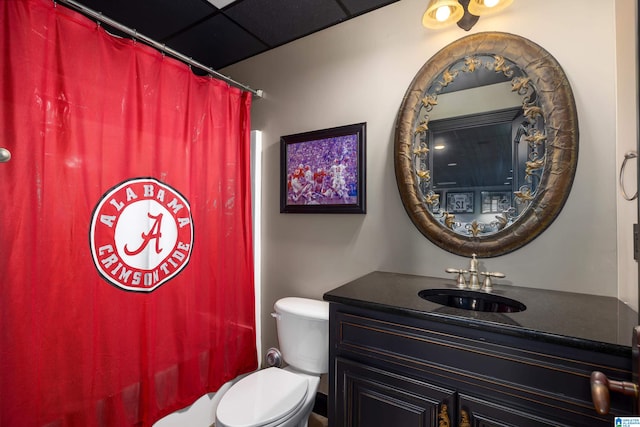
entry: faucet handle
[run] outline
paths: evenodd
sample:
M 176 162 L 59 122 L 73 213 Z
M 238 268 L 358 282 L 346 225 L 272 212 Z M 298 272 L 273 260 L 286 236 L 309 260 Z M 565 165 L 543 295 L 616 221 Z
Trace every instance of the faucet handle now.
M 451 268 L 447 268 L 444 270 L 448 273 L 451 273 L 458 274 L 457 279 L 457 287 L 461 289 L 465 289 L 467 287 L 466 285 L 466 281 L 464 276 L 467 272 L 467 270 Z
M 485 276 L 483 283 L 482 289 L 486 291 L 486 292 L 490 292 L 493 290 L 491 277 L 500 278 L 504 278 L 507 276 L 503 273 L 497 272 L 481 272 L 482 275 Z

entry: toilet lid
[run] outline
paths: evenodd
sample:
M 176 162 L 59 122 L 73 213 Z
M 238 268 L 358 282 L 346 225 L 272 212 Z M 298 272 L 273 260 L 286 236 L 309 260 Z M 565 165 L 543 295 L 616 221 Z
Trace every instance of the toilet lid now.
M 303 405 L 308 391 L 308 379 L 278 368 L 272 367 L 251 374 L 234 384 L 223 396 L 217 409 L 217 418 L 223 425 L 238 427 L 257 427 L 268 424 L 286 417 Z

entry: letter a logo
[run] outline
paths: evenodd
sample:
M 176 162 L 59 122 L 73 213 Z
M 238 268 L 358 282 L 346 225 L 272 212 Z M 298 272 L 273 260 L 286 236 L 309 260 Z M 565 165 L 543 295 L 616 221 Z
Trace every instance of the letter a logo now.
M 154 216 L 150 213 L 147 213 L 148 217 L 155 220 L 150 231 L 147 233 L 141 233 L 142 243 L 138 249 L 130 251 L 125 244 L 124 251 L 128 256 L 136 255 L 143 251 L 148 244 L 149 244 L 151 240 L 155 240 L 155 253 L 161 253 L 160 244 L 160 239 L 162 235 L 161 230 L 162 213 Z
M 151 292 L 178 275 L 187 265 L 192 251 L 194 230 L 189 201 L 173 188 L 152 178 L 135 178 L 121 183 L 106 192 L 95 207 L 92 218 L 90 230 L 90 242 L 93 261 L 99 274 L 108 282 L 122 289 L 139 292 Z

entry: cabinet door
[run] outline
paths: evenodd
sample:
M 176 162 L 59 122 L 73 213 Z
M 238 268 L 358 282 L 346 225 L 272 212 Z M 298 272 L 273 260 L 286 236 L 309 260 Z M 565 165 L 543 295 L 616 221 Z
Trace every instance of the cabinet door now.
M 443 425 L 455 425 L 451 417 L 455 415 L 455 397 L 453 391 L 418 380 L 364 365 L 347 359 L 337 358 L 335 362 L 336 384 L 336 420 L 330 420 L 331 426 L 350 427 L 388 427 L 392 426 L 413 427 L 435 427 Z
M 568 426 L 572 427 L 598 425 L 596 420 L 579 420 L 577 415 L 575 420 L 567 424 L 562 423 L 557 420 L 552 420 L 521 411 L 517 409 L 501 405 L 495 402 L 491 402 L 460 393 L 459 396 L 459 427 L 531 427 L 554 426 L 552 427 Z M 587 424 L 580 423 L 585 421 Z

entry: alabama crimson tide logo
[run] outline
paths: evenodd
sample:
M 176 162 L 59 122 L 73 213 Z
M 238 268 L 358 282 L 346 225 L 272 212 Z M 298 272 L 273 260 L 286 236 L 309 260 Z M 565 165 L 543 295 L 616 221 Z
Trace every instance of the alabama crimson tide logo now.
M 90 241 L 93 260 L 98 271 L 110 283 L 125 290 L 141 292 L 150 292 L 177 275 L 184 269 L 190 259 L 194 234 L 190 207 L 188 201 L 173 188 L 152 178 L 136 178 L 121 183 L 104 194 L 93 213 L 90 231 Z

